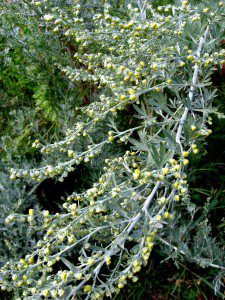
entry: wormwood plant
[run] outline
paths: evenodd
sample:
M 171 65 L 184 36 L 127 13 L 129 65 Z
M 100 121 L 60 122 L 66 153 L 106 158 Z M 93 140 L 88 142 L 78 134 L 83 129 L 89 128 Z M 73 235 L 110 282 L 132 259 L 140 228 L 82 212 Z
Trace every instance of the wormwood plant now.
M 1 235 L 0 244 L 0 263 L 5 262 L 13 257 L 17 257 L 18 250 L 25 253 L 29 250 L 29 245 L 25 242 L 24 235 L 28 234 L 25 224 L 17 227 L 13 232 L 10 227 L 5 226 L 5 219 L 8 215 L 20 210 L 23 209 L 23 210 L 31 206 L 35 201 L 35 196 L 32 194 L 28 194 L 26 190 L 26 185 L 22 182 L 10 182 L 9 177 L 2 163 L 0 164 L 1 170 L 1 179 L 0 190 L 1 194 L 0 203 L 1 214 L 0 223 L 0 237 Z M 29 241 L 29 237 L 27 240 Z
M 119 5 L 115 7 L 106 2 L 102 8 L 97 5 L 87 6 L 85 2 L 73 5 L 68 1 L 68 9 L 64 9 L 59 5 L 47 5 L 45 0 L 33 3 L 46 23 L 46 30 L 53 32 L 61 39 L 65 37 L 74 48 L 74 65 L 65 66 L 59 63 L 55 63 L 59 70 L 75 85 L 88 83 L 91 87 L 92 94 L 87 104 L 78 108 L 74 117 L 74 127 L 68 128 L 64 139 L 50 144 L 41 139 L 33 142 L 33 147 L 42 153 L 43 160 L 40 166 L 33 168 L 10 169 L 12 180 L 42 181 L 47 178 L 54 177 L 61 181 L 80 163 L 93 164 L 107 154 L 110 144 L 118 145 L 118 152 L 109 154 L 99 178 L 92 187 L 80 193 L 75 192 L 68 196 L 63 206 L 63 211 L 53 214 L 46 210 L 41 212 L 30 208 L 29 214 L 10 214 L 4 222 L 13 229 L 26 224 L 33 239 L 32 244 L 25 257 L 8 261 L 1 269 L 1 289 L 12 290 L 23 299 L 51 299 L 55 298 L 72 299 L 80 298 L 91 299 L 101 299 L 119 292 L 129 281 L 136 282 L 142 267 L 147 265 L 155 241 L 170 245 L 163 235 L 168 228 L 176 230 L 176 213 L 180 206 L 187 207 L 191 213 L 192 204 L 187 181 L 189 158 L 193 159 L 199 152 L 198 147 L 212 131 L 208 128 L 211 123 L 210 113 L 219 114 L 211 104 L 217 92 L 211 87 L 211 74 L 224 63 L 224 51 L 219 47 L 224 31 L 223 2 L 211 3 L 193 6 L 186 1 L 180 2 L 176 5 L 169 5 L 153 8 L 149 1 L 128 2 L 127 6 Z M 192 260 L 203 266 L 210 266 L 220 270 L 220 276 L 224 270 L 222 259 L 217 257 L 209 259 L 200 256 Z M 119 118 L 127 111 L 132 115 L 128 124 L 121 125 Z M 171 245 L 176 253 L 180 248 Z M 186 255 L 185 251 L 181 249 L 181 254 Z M 174 235 L 181 236 L 175 230 Z
M 56 66 L 56 62 L 67 65 L 72 65 L 72 61 L 68 46 L 63 40 L 58 38 L 53 32 L 46 30 L 46 24 L 36 6 L 29 1 L 1 1 L 0 6 L 0 95 L 1 99 L 0 104 L 0 131 L 1 139 L 0 146 L 4 149 L 0 154 L 10 160 L 10 156 L 14 161 L 23 154 L 23 161 L 25 157 L 31 157 L 34 152 L 31 146 L 33 140 L 42 136 L 46 140 L 51 141 L 52 137 L 60 136 L 61 128 L 69 126 L 70 116 L 64 117 L 62 110 L 65 109 L 69 111 L 71 115 L 74 115 L 73 107 L 80 105 L 83 96 L 86 92 L 87 88 L 82 91 L 77 87 L 75 88 Z

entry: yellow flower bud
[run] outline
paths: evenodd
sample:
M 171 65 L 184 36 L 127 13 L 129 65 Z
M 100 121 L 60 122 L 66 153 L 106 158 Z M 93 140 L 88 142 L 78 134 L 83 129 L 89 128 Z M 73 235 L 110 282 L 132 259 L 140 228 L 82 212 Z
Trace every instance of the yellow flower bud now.
M 20 259 L 20 263 L 24 265 L 26 264 L 26 261 L 24 259 Z
M 137 96 L 135 95 L 130 95 L 130 100 L 134 101 L 135 100 L 137 99 Z
M 57 296 L 57 290 L 52 290 L 51 292 L 51 296 L 54 298 L 58 297 Z
M 169 161 L 171 165 L 174 165 L 176 161 L 175 159 L 170 159 Z
M 156 218 L 157 221 L 161 221 L 162 220 L 162 216 L 161 215 L 157 215 Z
M 189 152 L 188 151 L 184 151 L 183 153 L 182 151 L 182 156 L 184 157 L 188 157 L 189 156 Z
M 12 277 L 13 282 L 14 281 L 18 279 L 18 275 L 17 274 L 13 274 Z
M 84 288 L 84 292 L 86 293 L 90 292 L 92 288 L 91 285 L 86 285 Z
M 133 276 L 132 278 L 132 282 L 137 282 L 138 281 L 138 277 L 137 276 Z
M 43 17 L 46 22 L 49 22 L 53 20 L 54 18 L 54 16 L 49 14 L 45 15 L 43 16 L 45 17 Z
M 155 63 L 153 63 L 151 67 L 152 67 L 153 70 L 157 70 L 157 64 Z
M 142 82 L 144 85 L 147 84 L 147 80 L 145 79 L 143 80 L 142 81 Z
M 120 98 L 122 101 L 126 100 L 126 95 L 121 95 Z
M 182 195 L 183 194 L 187 192 L 187 189 L 186 188 L 182 188 L 181 191 Z
M 169 173 L 169 168 L 164 168 L 163 170 L 163 174 L 166 175 Z
M 136 181 L 139 177 L 141 172 L 140 169 L 136 169 L 133 174 L 133 177 Z
M 64 295 L 65 291 L 66 290 L 61 289 L 58 291 L 58 295 L 61 297 Z
M 198 154 L 199 150 L 198 149 L 194 149 L 193 152 L 195 155 Z
M 164 214 L 164 218 L 169 218 L 169 212 L 165 212 Z
M 119 283 L 118 286 L 119 289 L 121 289 L 125 286 L 121 283 Z
M 133 264 L 133 265 L 135 268 L 139 266 L 140 265 L 139 261 L 135 260 Z
M 175 170 L 178 170 L 176 171 L 180 170 L 181 166 L 178 164 L 177 164 L 174 166 Z
M 23 275 L 23 280 L 26 281 L 28 277 L 26 276 L 28 275 Z
M 154 244 L 153 242 L 149 242 L 148 247 L 149 251 L 150 250 L 153 248 Z
M 143 69 L 145 67 L 145 63 L 142 61 L 141 60 L 140 65 Z
M 47 235 L 49 235 L 53 234 L 53 229 L 52 228 L 47 231 Z
M 48 297 L 49 293 L 49 289 L 48 291 L 47 289 L 43 291 L 42 294 L 44 297 Z
M 29 264 L 33 264 L 34 262 L 34 257 L 30 257 L 28 260 Z
M 146 247 L 145 247 L 142 249 L 142 253 L 145 254 L 148 252 L 148 248 Z
M 179 185 L 179 183 L 177 182 L 174 183 L 174 188 L 178 189 Z
M 174 176 L 176 179 L 179 178 L 179 173 L 177 171 L 175 174 L 174 172 Z
M 153 237 L 149 236 L 146 238 L 146 242 L 148 242 L 148 243 L 153 241 Z
M 111 143 L 112 142 L 114 141 L 114 137 L 113 136 L 109 136 L 108 139 Z
M 204 8 L 203 11 L 204 13 L 208 13 L 209 12 L 209 8 L 207 7 L 208 8 Z
M 18 287 L 21 287 L 23 285 L 23 281 L 19 281 L 17 284 Z
M 61 277 L 62 281 L 66 281 L 67 275 L 65 272 L 61 274 Z
M 89 156 L 89 158 L 94 158 L 94 154 L 92 153 L 90 153 Z
M 88 261 L 88 265 L 91 266 L 94 264 L 95 260 L 92 258 L 91 257 Z
M 155 22 L 154 21 L 151 25 L 151 28 L 154 29 L 158 27 L 157 23 Z
M 184 165 L 188 165 L 189 164 L 189 160 L 187 159 L 186 158 L 183 162 Z
M 184 67 L 185 66 L 185 62 L 181 61 L 183 62 L 180 62 L 179 66 L 180 64 L 180 67 Z
M 180 200 L 180 196 L 179 195 L 175 195 L 174 197 L 175 201 L 179 201 Z
M 29 216 L 34 216 L 34 210 L 33 209 L 29 209 L 29 213 L 28 211 Z
M 73 150 L 68 150 L 68 155 L 69 157 L 73 157 L 75 153 L 74 152 Z
M 77 280 L 81 280 L 82 278 L 82 273 L 77 273 L 75 276 Z

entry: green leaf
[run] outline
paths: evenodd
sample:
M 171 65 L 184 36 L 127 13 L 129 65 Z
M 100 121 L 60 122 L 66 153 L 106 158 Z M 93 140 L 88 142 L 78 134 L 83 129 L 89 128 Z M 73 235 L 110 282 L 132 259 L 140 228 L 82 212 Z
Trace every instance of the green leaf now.
M 61 261 L 74 273 L 77 271 L 76 267 L 69 261 L 65 258 L 63 257 L 61 257 Z

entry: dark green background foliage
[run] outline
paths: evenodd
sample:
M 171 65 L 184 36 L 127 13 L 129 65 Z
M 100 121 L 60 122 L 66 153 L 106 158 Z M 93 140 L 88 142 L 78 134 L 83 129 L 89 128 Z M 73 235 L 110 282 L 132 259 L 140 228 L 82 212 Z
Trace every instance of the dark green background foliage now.
M 79 167 L 69 176 L 68 180 L 61 184 L 51 180 L 36 186 L 29 185 L 25 182 L 9 182 L 8 168 L 12 165 L 12 159 L 14 164 L 30 166 L 37 163 L 41 158 L 37 151 L 31 148 L 31 144 L 35 139 L 56 140 L 69 128 L 73 126 L 73 117 L 79 108 L 89 102 L 94 88 L 83 83 L 75 87 L 59 70 L 57 64 L 64 66 L 78 64 L 73 60 L 74 45 L 65 37 L 61 37 L 48 30 L 46 23 L 42 22 L 41 12 L 27 1 L 16 1 L 8 2 L 2 1 L 0 5 L 0 161 L 0 266 L 10 257 L 22 257 L 32 241 L 32 236 L 27 235 L 24 239 L 25 229 L 22 224 L 17 233 L 4 226 L 5 217 L 11 213 L 21 212 L 25 213 L 31 207 L 48 209 L 55 212 L 60 209 L 61 197 L 64 197 L 76 188 L 80 190 L 88 187 L 99 176 L 104 160 L 103 156 L 90 168 L 85 165 Z M 201 268 L 188 262 L 187 258 L 201 256 L 217 258 L 221 256 L 222 233 L 225 227 L 224 213 L 225 203 L 224 199 L 225 189 L 225 123 L 224 119 L 213 118 L 212 125 L 213 135 L 206 140 L 207 145 L 201 156 L 191 164 L 188 174 L 193 201 L 191 217 L 181 205 L 180 215 L 176 222 L 177 234 L 172 235 L 175 230 L 167 229 L 172 244 L 176 245 L 178 241 L 182 240 L 183 250 L 187 251 L 187 257 L 177 254 L 167 246 L 156 247 L 153 252 L 151 262 L 138 283 L 128 286 L 116 299 L 217 299 L 223 296 L 219 291 L 219 286 L 225 283 L 215 276 L 216 272 L 210 268 Z M 225 79 L 223 71 L 218 71 L 212 79 L 213 83 L 218 89 L 217 96 L 215 103 L 221 113 L 225 113 L 224 96 L 225 87 L 224 83 Z M 93 9 L 101 9 L 103 1 L 80 1 L 87 8 L 87 18 L 90 18 Z M 51 0 L 47 2 L 49 7 L 57 4 L 65 7 L 65 11 L 69 14 L 72 7 L 73 1 L 61 1 Z M 118 123 L 125 127 L 133 118 L 134 112 L 127 109 L 125 118 L 123 113 L 118 118 Z M 111 1 L 117 11 L 129 1 Z M 14 295 L 5 293 L 0 295 L 0 299 L 13 299 Z M 111 152 L 112 156 L 119 150 L 110 145 L 106 152 Z M 155 6 L 172 1 L 152 1 Z M 214 296 L 213 284 L 218 294 Z M 12 245 L 15 251 L 11 253 Z M 33 195 L 32 190 L 37 191 Z

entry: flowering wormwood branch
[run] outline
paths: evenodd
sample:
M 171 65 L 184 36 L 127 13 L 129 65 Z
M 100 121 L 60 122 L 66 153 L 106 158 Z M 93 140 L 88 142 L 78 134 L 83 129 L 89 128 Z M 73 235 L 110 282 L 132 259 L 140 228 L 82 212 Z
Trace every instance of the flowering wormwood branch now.
M 199 152 L 198 147 L 211 132 L 208 126 L 210 122 L 209 111 L 215 112 L 212 103 L 215 94 L 209 80 L 215 66 L 223 63 L 224 50 L 220 50 L 218 42 L 222 34 L 220 28 L 222 4 L 214 5 L 211 15 L 202 3 L 195 7 L 187 1 L 181 1 L 179 6 L 167 5 L 154 8 L 149 1 L 134 3 L 130 0 L 127 7 L 118 4 L 119 8 L 107 1 L 99 7 L 83 1 L 74 5 L 68 0 L 66 8 L 62 5 L 56 6 L 55 1 L 40 1 L 27 4 L 34 17 L 38 19 L 40 29 L 47 37 L 50 33 L 63 43 L 72 58 L 70 65 L 63 58 L 53 62 L 58 72 L 69 81 L 70 85 L 84 90 L 88 86 L 89 92 L 81 105 L 76 107 L 72 114 L 71 128 L 65 128 L 65 136 L 48 143 L 43 137 L 32 142 L 33 151 L 39 151 L 40 162 L 31 168 L 22 163 L 10 169 L 10 177 L 12 181 L 26 180 L 29 184 L 53 178 L 62 182 L 72 171 L 80 176 L 77 166 L 82 164 L 94 169 L 98 166 L 97 176 L 88 187 L 74 191 L 63 199 L 62 209 L 57 212 L 30 208 L 28 214 L 15 213 L 7 216 L 4 225 L 13 228 L 24 226 L 32 238 L 31 247 L 26 255 L 7 262 L 1 267 L 0 282 L 2 289 L 19 290 L 24 299 L 71 299 L 75 297 L 89 299 L 101 299 L 119 292 L 129 281 L 136 282 L 141 268 L 147 265 L 154 245 L 158 241 L 169 226 L 173 226 L 179 206 L 190 207 L 190 196 L 187 177 L 189 158 L 193 159 Z

